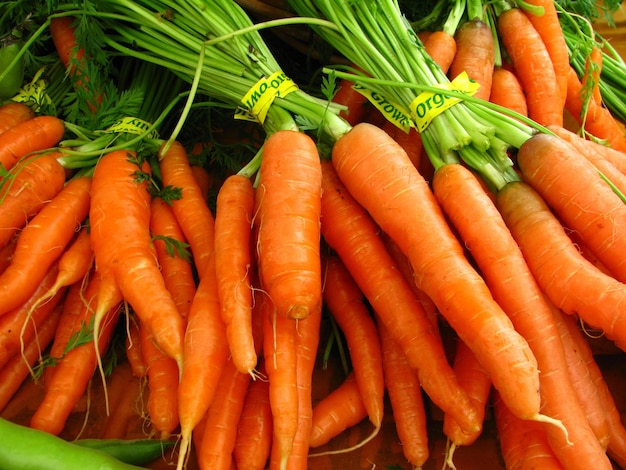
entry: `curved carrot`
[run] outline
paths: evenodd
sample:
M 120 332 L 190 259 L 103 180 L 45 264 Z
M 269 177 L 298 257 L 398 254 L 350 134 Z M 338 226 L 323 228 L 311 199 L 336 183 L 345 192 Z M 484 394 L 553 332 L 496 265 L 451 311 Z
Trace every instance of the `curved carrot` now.
M 28 221 L 36 214 L 55 196 L 60 192 L 65 183 L 66 176 L 63 167 L 55 157 L 55 154 L 45 154 L 25 159 L 13 168 L 11 172 L 3 177 L 0 183 L 0 209 L 2 216 L 0 223 L 0 246 L 4 246 L 12 236 L 25 226 Z
M 6 170 L 10 170 L 17 162 L 21 158 L 32 153 L 49 149 L 57 145 L 62 138 L 65 132 L 65 126 L 63 121 L 55 116 L 41 115 L 18 124 L 0 134 L 0 165 Z
M 538 134 L 525 142 L 518 151 L 517 161 L 524 178 L 543 198 L 569 228 L 577 231 L 582 239 L 589 248 L 617 279 L 626 282 L 626 259 L 622 256 L 626 249 L 626 206 L 613 190 L 598 174 L 598 169 L 567 142 L 547 134 Z
M 222 317 L 226 327 L 227 340 L 234 363 L 241 372 L 253 373 L 257 363 L 251 320 L 253 296 L 249 273 L 251 266 L 251 232 L 255 193 L 251 181 L 242 175 L 232 175 L 226 179 L 220 188 L 217 196 L 215 226 L 215 250 L 218 290 Z
M 0 248 L 0 273 L 4 272 L 11 262 L 14 251 L 17 244 L 18 234 L 14 234 L 8 241 L 5 245 Z
M 0 276 L 0 315 L 24 302 L 31 295 L 54 261 L 60 257 L 63 251 L 73 238 L 76 232 L 89 213 L 91 178 L 87 177 L 70 180 L 63 190 L 33 218 L 20 234 L 11 264 Z
M 489 101 L 493 103 L 514 111 L 524 116 L 528 116 L 528 107 L 527 100 L 519 80 L 513 71 L 502 67 L 496 67 L 493 73 L 491 91 Z
M 518 415 L 527 419 L 542 419 L 540 412 L 539 377 L 536 361 L 526 340 L 516 332 L 510 320 L 494 300 L 486 284 L 469 262 L 443 215 L 427 183 L 414 167 L 403 150 L 380 129 L 366 124 L 359 124 L 337 141 L 332 150 L 332 161 L 340 178 L 354 197 L 408 257 L 415 271 L 415 282 L 434 302 L 456 332 L 472 349 L 488 372 L 493 383 Z
M 530 118 L 543 125 L 554 124 L 563 125 L 563 101 L 551 58 L 541 37 L 524 12 L 518 8 L 511 8 L 498 15 L 497 28 L 506 52 L 510 58 L 527 97 L 528 111 Z
M 477 82 L 480 86 L 473 97 L 489 100 L 495 63 L 495 43 L 491 28 L 482 20 L 475 18 L 463 23 L 456 31 L 454 36 L 457 47 L 456 53 L 448 72 L 452 80 L 462 72 L 466 72 L 471 80 Z
M 35 117 L 35 114 L 31 108 L 23 103 L 14 101 L 10 101 L 0 105 L 0 134 L 20 123 L 26 121 Z
M 318 309 L 322 302 L 320 247 L 320 207 L 321 177 L 320 158 L 314 140 L 306 134 L 296 131 L 284 130 L 273 133 L 264 144 L 257 195 L 259 202 L 259 230 L 257 246 L 261 283 L 274 305 L 279 316 L 296 319 L 306 318 L 309 313 Z
M 161 174 L 163 185 L 179 189 L 183 192 L 181 198 L 172 201 L 172 207 L 177 219 L 191 249 L 199 277 L 202 277 L 205 270 L 214 251 L 214 219 L 201 188 L 195 178 L 184 146 L 179 142 L 173 142 L 167 151 L 163 154 L 165 143 L 161 148 L 159 153 Z
M 357 203 L 340 180 L 331 163 L 325 160 L 322 164 L 323 180 L 322 207 L 322 232 L 325 240 L 338 254 L 365 296 L 405 353 L 411 365 L 418 373 L 424 390 L 439 407 L 452 413 L 460 424 L 469 431 L 478 427 L 477 414 L 468 396 L 461 388 L 447 359 L 439 333 L 424 310 L 420 301 L 389 254 L 379 234 L 380 229 L 362 206 Z

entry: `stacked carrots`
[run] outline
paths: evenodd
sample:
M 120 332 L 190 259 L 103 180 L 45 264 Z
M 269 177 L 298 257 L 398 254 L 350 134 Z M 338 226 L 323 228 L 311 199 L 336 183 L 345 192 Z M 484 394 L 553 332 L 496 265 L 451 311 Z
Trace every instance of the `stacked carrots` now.
M 354 110 L 336 136 L 308 133 L 295 126 L 274 128 L 256 151 L 259 171 L 231 171 L 217 178 L 212 197 L 206 184 L 209 167 L 195 165 L 185 140 L 148 138 L 138 147 L 122 132 L 120 148 L 105 148 L 79 172 L 64 151 L 76 126 L 13 101 L 0 107 L 0 164 L 0 324 L 0 404 L 6 407 L 25 380 L 37 381 L 44 393 L 28 425 L 59 436 L 94 376 L 105 386 L 116 369 L 109 354 L 123 350 L 134 374 L 148 385 L 147 420 L 155 438 L 177 440 L 176 456 L 163 456 L 182 468 L 305 469 L 331 454 L 352 452 L 379 436 L 386 415 L 392 414 L 405 458 L 412 469 L 430 464 L 427 400 L 443 411 L 442 430 L 450 444 L 445 464 L 453 469 L 455 448 L 472 445 L 482 432 L 488 409 L 492 405 L 506 468 L 524 468 L 541 459 L 542 468 L 607 468 L 626 464 L 626 429 L 583 333 L 587 327 L 601 331 L 618 350 L 626 351 L 626 279 L 625 242 L 626 139 L 622 124 L 602 106 L 601 96 L 580 94 L 600 76 L 573 76 L 553 2 L 527 2 L 543 9 L 541 15 L 504 2 L 459 22 L 444 31 L 452 52 L 445 61 L 435 40 L 444 29 L 423 34 L 425 49 L 450 80 L 464 72 L 481 86 L 475 100 L 496 104 L 529 135 L 518 147 L 507 147 L 514 176 L 496 185 L 460 160 L 434 158 L 431 144 L 414 131 L 397 135 L 375 108 L 363 106 L 362 95 L 346 93 L 354 82 L 343 80 L 335 102 Z M 324 340 L 320 335 L 325 318 L 337 325 L 334 341 L 345 341 L 348 365 L 332 393 L 319 399 L 313 392 Z M 347 449 L 333 446 L 340 433 L 366 421 L 370 432 Z M 93 110 L 106 96 L 97 88 L 87 106 Z M 72 72 L 83 54 L 73 45 L 74 61 L 63 64 Z M 581 129 L 566 129 L 566 113 L 572 114 Z M 83 75 L 74 78 L 82 93 L 90 91 Z M 107 393 L 103 407 L 113 412 Z

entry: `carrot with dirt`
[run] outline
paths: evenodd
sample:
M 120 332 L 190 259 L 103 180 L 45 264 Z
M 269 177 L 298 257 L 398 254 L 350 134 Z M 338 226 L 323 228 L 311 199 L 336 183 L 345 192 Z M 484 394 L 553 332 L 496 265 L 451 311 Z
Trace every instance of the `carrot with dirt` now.
M 88 215 L 91 197 L 90 193 L 92 182 L 90 177 L 82 177 L 69 181 L 64 187 L 27 225 L 20 233 L 15 251 L 10 265 L 0 276 L 0 314 L 3 314 L 25 302 L 37 287 L 52 264 L 59 258 L 78 230 Z
M 590 249 L 618 280 L 626 283 L 626 262 L 623 258 L 623 254 L 626 249 L 626 231 L 620 228 L 626 226 L 626 207 L 623 201 L 598 173 L 599 168 L 578 152 L 573 146 L 558 138 L 545 134 L 538 134 L 526 142 L 518 151 L 517 162 L 524 178 L 541 196 L 567 227 L 578 232 L 581 238 Z
M 35 117 L 35 114 L 30 107 L 23 103 L 15 101 L 10 101 L 0 105 L 0 134 L 20 123 L 26 121 Z
M 219 190 L 217 197 L 215 221 L 215 250 L 218 290 L 223 321 L 226 325 L 226 336 L 233 360 L 239 371 L 252 375 L 257 363 L 257 358 L 252 330 L 253 293 L 250 279 L 251 259 L 251 235 L 255 193 L 251 180 L 244 176 L 235 174 L 226 178 Z
M 493 73 L 491 91 L 489 101 L 493 103 L 514 111 L 526 117 L 528 116 L 528 107 L 527 100 L 519 80 L 514 72 L 506 68 L 500 67 L 496 67 Z
M 52 148 L 60 142 L 65 133 L 65 123 L 59 118 L 49 115 L 40 115 L 16 125 L 0 134 L 0 165 L 7 171 L 14 167 L 20 158 L 37 152 L 41 152 Z
M 65 183 L 66 177 L 64 169 L 55 157 L 55 154 L 45 154 L 24 159 L 13 168 L 11 172 L 5 175 L 0 182 L 0 209 L 2 213 L 2 220 L 0 224 L 0 246 L 4 246 L 8 241 L 14 235 L 55 196 L 60 192 Z
M 480 425 L 477 421 L 478 414 L 465 391 L 461 388 L 451 367 L 447 360 L 441 338 L 419 300 L 387 250 L 379 234 L 380 229 L 367 212 L 350 194 L 329 161 L 322 161 L 323 184 L 321 229 L 325 240 L 337 253 L 361 290 L 390 332 L 400 345 L 411 365 L 418 374 L 424 390 L 439 407 L 453 414 L 460 424 L 469 431 L 477 429 Z M 408 164 L 416 171 L 407 157 Z M 390 139 L 382 130 L 375 128 Z

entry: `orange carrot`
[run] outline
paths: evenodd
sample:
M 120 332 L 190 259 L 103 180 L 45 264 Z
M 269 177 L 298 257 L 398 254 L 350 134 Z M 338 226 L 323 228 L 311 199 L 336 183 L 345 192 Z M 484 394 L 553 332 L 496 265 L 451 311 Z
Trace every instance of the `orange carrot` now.
M 220 188 L 217 197 L 215 224 L 215 249 L 218 291 L 223 321 L 226 325 L 226 337 L 233 360 L 239 371 L 252 374 L 257 362 L 251 323 L 253 293 L 249 277 L 251 262 L 251 230 L 255 195 L 252 183 L 248 178 L 240 175 L 232 175 L 226 179 Z
M 15 248 L 17 244 L 18 234 L 14 234 L 8 241 L 5 245 L 0 248 L 0 274 L 6 270 L 6 268 L 10 265 Z
M 98 338 L 102 315 L 111 307 L 104 302 L 108 287 L 116 285 L 125 299 L 132 307 L 143 325 L 153 333 L 159 347 L 182 367 L 184 322 L 170 294 L 167 290 L 157 264 L 149 228 L 150 218 L 150 196 L 147 190 L 145 176 L 150 171 L 147 163 L 138 161 L 132 152 L 124 150 L 104 154 L 94 169 L 90 215 L 91 234 L 96 266 L 103 280 L 102 293 L 98 298 L 99 309 L 107 309 L 96 313 L 94 325 L 94 340 Z
M 264 144 L 257 195 L 259 202 L 259 231 L 257 249 L 262 287 L 268 294 L 279 316 L 295 319 L 305 318 L 320 306 L 322 301 L 320 247 L 320 207 L 321 177 L 320 160 L 315 143 L 307 134 L 297 131 L 286 130 L 273 133 Z
M 457 45 L 457 50 L 448 72 L 452 80 L 465 71 L 471 80 L 477 82 L 480 86 L 473 97 L 489 100 L 495 63 L 495 44 L 493 34 L 489 25 L 478 18 L 474 18 L 463 23 L 455 32 L 455 41 Z
M 325 240 L 337 253 L 361 290 L 390 332 L 402 348 L 412 366 L 418 373 L 424 390 L 439 407 L 452 413 L 460 424 L 469 431 L 478 428 L 477 414 L 467 394 L 462 390 L 446 357 L 439 333 L 422 307 L 421 303 L 391 257 L 379 235 L 379 228 L 362 206 L 357 203 L 340 180 L 330 162 L 324 160 L 322 164 L 323 180 L 322 207 L 322 232 Z M 378 130 L 389 138 L 382 130 Z
M 422 158 L 424 154 L 422 139 L 420 135 L 415 128 L 411 128 L 408 133 L 398 127 L 390 121 L 386 120 L 382 128 L 397 142 L 402 146 L 409 156 L 415 167 L 419 168 L 426 163 L 422 160 L 429 160 Z
M 444 73 L 448 73 L 450 67 L 453 61 L 457 51 L 457 44 L 453 35 L 443 30 L 432 31 L 423 42 L 426 51 L 431 58 L 437 63 Z
M 19 164 L 7 175 L 0 181 L 0 209 L 2 213 L 2 219 L 0 223 L 0 246 L 4 246 L 12 236 L 19 232 L 36 213 L 62 190 L 65 182 L 65 171 L 53 154 L 46 154 L 25 159 Z
M 543 40 L 524 12 L 518 8 L 511 8 L 498 15 L 497 27 L 502 43 L 515 69 L 523 89 L 526 94 L 529 117 L 542 125 L 554 124 L 563 125 L 563 100 L 552 61 Z
M 126 358 L 131 368 L 132 375 L 140 379 L 147 377 L 146 364 L 143 357 L 140 330 L 138 320 L 133 314 L 128 320 L 127 331 L 125 342 L 125 346 Z
M 0 134 L 20 123 L 26 121 L 35 117 L 35 114 L 31 108 L 22 102 L 10 101 L 0 105 Z
M 586 57 L 584 74 L 583 74 L 581 82 L 583 88 L 590 94 L 592 98 L 598 105 L 602 105 L 602 98 L 599 85 L 600 83 L 600 77 L 602 69 L 603 53 L 601 47 L 594 43 L 588 56 Z
M 57 145 L 62 138 L 65 132 L 65 126 L 63 120 L 54 116 L 40 115 L 16 125 L 0 134 L 0 165 L 6 170 L 10 170 L 17 162 L 21 158 L 32 153 L 47 150 Z
M 0 314 L 3 314 L 23 303 L 31 295 L 50 267 L 61 255 L 65 248 L 70 242 L 78 229 L 88 215 L 90 200 L 91 177 L 83 177 L 70 180 L 60 193 L 33 218 L 20 234 L 11 264 L 0 276 Z
M 394 338 L 390 334 L 383 322 L 378 322 L 383 358 L 385 383 L 391 405 L 396 430 L 401 443 L 403 454 L 414 468 L 420 468 L 428 459 L 429 455 L 427 421 L 426 411 L 418 376 L 408 361 L 402 349 Z
M 589 248 L 617 279 L 626 282 L 626 260 L 622 259 L 626 248 L 626 231 L 620 228 L 626 228 L 626 207 L 622 201 L 598 174 L 598 169 L 567 142 L 546 134 L 539 134 L 523 143 L 516 158 L 524 178 L 543 198 L 569 228 L 577 231 L 582 239 Z
M 358 91 L 354 87 L 354 83 L 346 79 L 341 79 L 338 84 L 337 89 L 333 97 L 333 102 L 345 106 L 346 110 L 342 110 L 340 114 L 349 124 L 353 125 L 363 121 L 372 105 L 368 100 L 366 96 Z
M 202 277 L 211 257 L 214 251 L 214 219 L 203 193 L 195 178 L 185 149 L 181 143 L 173 142 L 170 148 L 164 153 L 164 146 L 159 150 L 160 166 L 163 185 L 178 188 L 183 192 L 181 198 L 172 201 L 172 207 L 181 228 L 191 248 L 198 276 Z
M 502 67 L 497 67 L 493 72 L 491 92 L 489 98 L 490 102 L 499 105 L 516 112 L 524 116 L 528 116 L 528 106 L 524 92 L 520 83 L 514 72 Z
M 216 178 L 203 166 L 195 165 L 191 165 L 191 169 L 192 173 L 205 200 L 207 200 L 209 196 L 209 193 L 214 184 L 216 184 Z

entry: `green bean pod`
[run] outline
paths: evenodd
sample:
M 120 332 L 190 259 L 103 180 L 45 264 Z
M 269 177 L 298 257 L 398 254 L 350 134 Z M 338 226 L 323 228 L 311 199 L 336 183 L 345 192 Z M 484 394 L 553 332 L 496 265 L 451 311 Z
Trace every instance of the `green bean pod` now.
M 79 439 L 71 442 L 77 445 L 99 450 L 107 453 L 119 460 L 126 463 L 134 465 L 146 465 L 162 455 L 165 449 L 171 447 L 175 442 L 169 441 L 145 438 L 145 439 L 137 438 L 139 439 Z
M 22 48 L 21 42 L 13 42 L 13 43 L 0 46 L 0 72 L 5 75 L 0 82 L 0 100 L 12 98 L 19 90 L 23 86 L 24 72 L 24 62 L 23 58 L 19 59 L 12 67 L 10 71 L 5 71 L 12 63 Z

